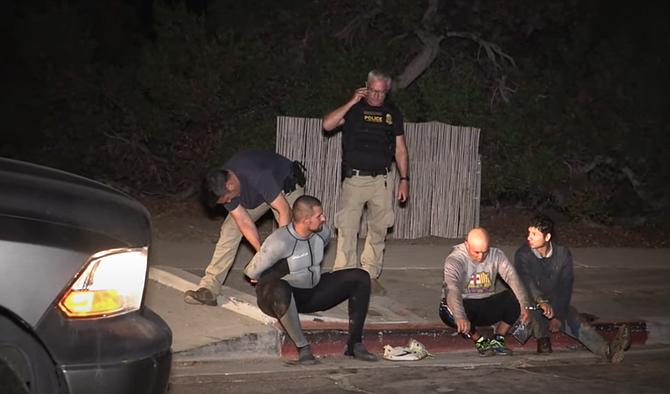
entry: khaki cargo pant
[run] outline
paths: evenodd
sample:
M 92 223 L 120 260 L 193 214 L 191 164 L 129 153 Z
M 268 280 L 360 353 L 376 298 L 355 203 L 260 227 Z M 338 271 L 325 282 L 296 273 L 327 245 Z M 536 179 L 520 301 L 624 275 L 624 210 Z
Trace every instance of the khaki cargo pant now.
M 228 215 L 221 226 L 220 236 L 214 250 L 212 258 L 206 269 L 205 276 L 200 280 L 199 287 L 207 288 L 215 294 L 219 294 L 222 286 L 226 279 L 235 259 L 239 245 L 243 236 L 232 216 Z M 247 211 L 254 222 L 261 218 L 271 208 L 266 202 L 255 208 Z M 304 188 L 297 186 L 296 190 L 284 195 L 291 208 L 297 198 L 304 194 Z M 278 212 L 272 209 L 275 220 L 278 220 Z
M 357 248 L 358 234 L 364 207 L 367 203 L 368 215 L 367 232 L 364 249 L 361 255 L 360 262 L 361 268 L 367 271 L 372 279 L 378 278 L 382 272 L 383 256 L 388 228 L 393 226 L 395 219 L 392 202 L 393 179 L 387 175 L 383 176 L 354 176 L 343 180 L 340 202 L 340 209 L 335 216 L 335 225 L 338 231 L 337 251 L 333 270 L 358 267 Z

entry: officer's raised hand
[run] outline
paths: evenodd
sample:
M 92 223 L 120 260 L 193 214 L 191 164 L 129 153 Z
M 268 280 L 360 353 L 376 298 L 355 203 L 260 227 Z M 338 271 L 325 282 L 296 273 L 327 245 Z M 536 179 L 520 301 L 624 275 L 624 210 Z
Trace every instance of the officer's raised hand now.
M 368 95 L 368 90 L 367 86 L 362 88 L 358 88 L 353 91 L 351 97 L 349 101 L 351 105 L 358 103 L 360 100 Z

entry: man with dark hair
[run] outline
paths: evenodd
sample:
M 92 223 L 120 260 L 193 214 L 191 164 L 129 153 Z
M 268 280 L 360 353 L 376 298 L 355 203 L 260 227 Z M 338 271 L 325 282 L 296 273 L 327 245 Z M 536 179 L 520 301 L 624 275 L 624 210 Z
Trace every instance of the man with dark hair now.
M 575 308 L 570 305 L 574 279 L 572 254 L 568 248 L 553 241 L 554 223 L 548 216 L 540 214 L 530 220 L 528 228 L 527 242 L 515 252 L 515 266 L 521 280 L 534 300 L 542 308 L 532 313 L 538 353 L 551 353 L 550 332 L 561 331 L 578 340 L 592 352 L 602 356 L 613 363 L 620 363 L 623 359 L 625 350 L 630 344 L 630 329 L 625 324 L 620 327 L 614 341 L 608 343 Z
M 368 361 L 376 361 L 377 357 L 366 349 L 362 342 L 363 328 L 368 309 L 370 296 L 370 277 L 366 271 L 356 268 L 322 273 L 321 266 L 325 248 L 330 238 L 330 229 L 324 224 L 325 219 L 321 202 L 315 197 L 304 195 L 296 200 L 293 206 L 293 219 L 291 223 L 276 230 L 268 237 L 243 272 L 253 281 L 257 281 L 256 289 L 258 306 L 267 315 L 277 318 L 297 348 L 299 356 L 298 361 L 303 364 L 313 364 L 317 362 L 302 331 L 298 313 L 309 313 L 331 309 L 343 301 L 348 299 L 349 321 L 349 336 L 344 351 L 345 355 Z
M 506 347 L 504 337 L 513 324 L 519 319 L 523 322 L 528 322 L 530 318 L 527 308 L 532 306 L 520 281 L 512 265 L 500 249 L 489 246 L 489 237 L 484 229 L 474 228 L 468 234 L 464 243 L 455 246 L 445 261 L 443 275 L 442 297 L 439 309 L 439 314 L 444 323 L 455 329 L 466 338 L 472 339 L 480 356 L 507 355 L 513 353 Z M 476 326 L 487 326 L 497 324 L 494 338 L 489 339 L 476 332 Z M 496 294 L 495 286 L 498 273 L 513 291 L 505 290 Z
M 341 269 L 358 267 L 357 248 L 358 233 L 364 208 L 367 204 L 368 212 L 367 234 L 364 248 L 360 258 L 360 267 L 368 272 L 372 279 L 372 289 L 374 294 L 383 295 L 387 292 L 377 281 L 382 272 L 383 256 L 388 228 L 394 225 L 395 217 L 393 206 L 393 180 L 387 177 L 394 159 L 396 163 L 399 180 L 395 196 L 402 203 L 409 197 L 408 154 L 404 134 L 403 116 L 399 109 L 386 98 L 391 86 L 391 77 L 379 71 L 373 70 L 368 73 L 366 86 L 356 89 L 345 104 L 327 113 L 323 118 L 323 127 L 327 132 L 342 125 L 342 187 L 340 201 L 341 209 L 336 213 L 335 222 L 338 232 L 338 241 L 334 269 Z
M 236 153 L 220 168 L 211 170 L 205 178 L 206 187 L 216 200 L 216 204 L 222 204 L 229 213 L 222 225 L 220 235 L 211 260 L 197 290 L 190 290 L 185 293 L 184 301 L 188 303 L 217 306 L 217 297 L 234 261 L 242 237 L 243 235 L 257 252 L 260 248 L 260 239 L 255 222 L 271 209 L 280 227 L 291 222 L 291 207 L 296 198 L 303 195 L 305 182 L 304 168 L 300 162 L 292 162 L 287 158 L 269 150 L 254 148 Z

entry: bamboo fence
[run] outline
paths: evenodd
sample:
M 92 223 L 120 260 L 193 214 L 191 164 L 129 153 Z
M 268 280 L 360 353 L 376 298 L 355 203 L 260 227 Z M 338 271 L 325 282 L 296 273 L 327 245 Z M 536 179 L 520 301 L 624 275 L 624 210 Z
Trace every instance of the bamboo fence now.
M 402 204 L 395 200 L 395 187 L 389 197 L 395 201 L 394 207 L 396 215 L 395 225 L 389 232 L 390 238 L 412 239 L 430 236 L 449 238 L 462 238 L 471 228 L 479 225 L 481 166 L 478 154 L 480 130 L 476 128 L 452 126 L 437 122 L 405 123 L 405 137 L 409 154 L 410 196 L 408 201 Z M 277 117 L 276 151 L 292 160 L 301 160 L 307 169 L 306 193 L 319 198 L 322 202 L 328 224 L 333 228 L 334 216 L 338 209 L 341 187 L 341 132 L 330 136 L 324 133 L 320 119 L 289 117 Z M 359 236 L 364 237 L 366 233 L 367 210 L 364 211 Z M 389 181 L 397 185 L 395 164 L 389 176 Z

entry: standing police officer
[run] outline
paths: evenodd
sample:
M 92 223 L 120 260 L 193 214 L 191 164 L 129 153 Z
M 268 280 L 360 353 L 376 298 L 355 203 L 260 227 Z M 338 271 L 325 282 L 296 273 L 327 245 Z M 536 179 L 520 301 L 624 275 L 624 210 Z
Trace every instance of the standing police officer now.
M 323 127 L 327 132 L 343 124 L 342 147 L 342 175 L 343 179 L 340 208 L 335 217 L 335 225 L 338 230 L 338 243 L 334 269 L 357 268 L 357 237 L 364 206 L 367 204 L 369 212 L 366 242 L 360 259 L 361 267 L 369 273 L 372 280 L 372 293 L 382 295 L 386 292 L 376 280 L 381 274 L 387 229 L 393 226 L 395 219 L 391 195 L 389 188 L 393 187 L 388 178 L 390 167 L 394 159 L 400 176 L 395 197 L 402 202 L 406 201 L 409 192 L 408 155 L 404 134 L 403 117 L 398 108 L 385 98 L 391 86 L 391 77 L 374 69 L 368 73 L 366 87 L 356 89 L 349 100 L 342 106 L 330 112 L 323 117 Z

